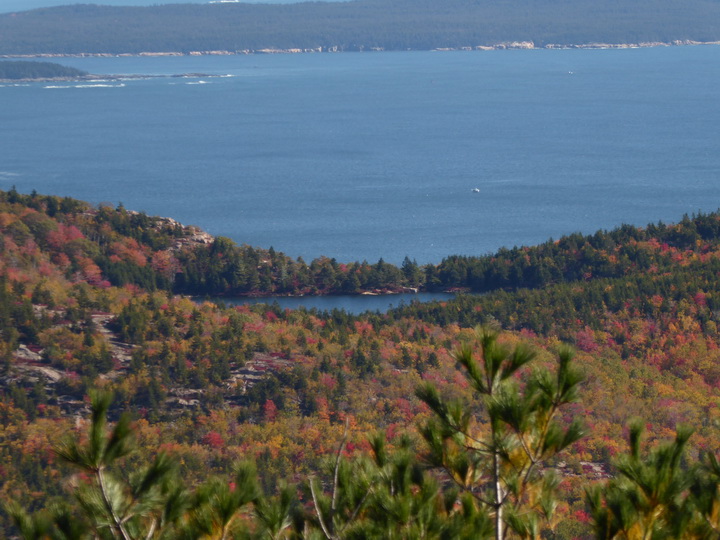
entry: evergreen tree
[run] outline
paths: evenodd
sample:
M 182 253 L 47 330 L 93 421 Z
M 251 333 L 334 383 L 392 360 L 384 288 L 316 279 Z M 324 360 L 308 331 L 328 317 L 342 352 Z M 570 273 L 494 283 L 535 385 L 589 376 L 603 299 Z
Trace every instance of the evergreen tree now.
M 643 424 L 637 420 L 630 428 L 628 454 L 620 457 L 615 464 L 619 474 L 604 486 L 594 486 L 587 490 L 587 499 L 593 516 L 597 538 L 606 539 L 629 540 L 637 539 L 694 539 L 719 538 L 718 530 L 712 528 L 710 518 L 714 516 L 717 524 L 717 492 L 718 488 L 717 477 L 701 474 L 696 466 L 683 466 L 685 448 L 692 432 L 687 426 L 678 428 L 675 440 L 662 443 L 643 455 L 642 447 Z M 709 511 L 706 517 L 694 512 L 696 505 L 688 490 L 694 483 L 696 498 L 703 510 Z
M 418 387 L 417 394 L 436 415 L 420 429 L 429 447 L 425 457 L 430 465 L 444 469 L 461 489 L 472 495 L 479 509 L 488 513 L 493 519 L 494 538 L 505 539 L 511 530 L 522 538 L 539 538 L 543 524 L 551 526 L 556 503 L 554 495 L 559 481 L 548 471 L 541 472 L 542 464 L 583 436 L 583 430 L 577 421 L 563 427 L 556 417 L 563 406 L 576 400 L 578 388 L 582 378 L 571 362 L 573 353 L 567 348 L 560 349 L 555 373 L 542 369 L 537 369 L 521 380 L 518 373 L 536 356 L 527 346 L 519 345 L 511 350 L 498 342 L 498 333 L 486 328 L 476 328 L 474 341 L 464 343 L 454 357 L 465 369 L 465 375 L 476 394 L 477 403 L 467 403 L 445 399 L 431 383 Z

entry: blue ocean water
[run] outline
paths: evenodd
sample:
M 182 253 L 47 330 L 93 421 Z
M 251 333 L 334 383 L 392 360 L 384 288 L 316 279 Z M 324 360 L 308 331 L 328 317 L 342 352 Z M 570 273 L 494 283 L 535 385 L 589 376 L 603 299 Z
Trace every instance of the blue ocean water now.
M 61 62 L 95 73 L 169 74 L 200 72 L 229 77 L 111 81 L 95 85 L 66 83 L 0 87 L 0 188 L 66 195 L 172 217 L 242 243 L 273 248 L 307 260 L 324 254 L 342 261 L 358 260 L 399 262 L 407 255 L 420 263 L 437 262 L 449 254 L 484 254 L 505 246 L 533 244 L 576 231 L 588 233 L 626 223 L 679 220 L 684 213 L 716 210 L 720 204 L 720 103 L 717 86 L 720 76 L 720 46 L 645 49 L 366 53 L 154 58 L 67 58 Z

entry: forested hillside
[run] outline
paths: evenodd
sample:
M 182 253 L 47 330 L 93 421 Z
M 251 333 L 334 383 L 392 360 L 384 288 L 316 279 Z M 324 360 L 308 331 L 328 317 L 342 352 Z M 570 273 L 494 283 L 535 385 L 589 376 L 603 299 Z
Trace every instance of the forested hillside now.
M 638 0 L 633 2 L 549 0 L 506 0 L 499 2 L 468 0 L 357 0 L 350 2 L 313 2 L 285 5 L 227 4 L 181 4 L 145 7 L 125 7 L 76 5 L 0 15 L 0 55 L 56 54 L 218 51 L 257 51 L 266 49 L 329 50 L 353 51 L 377 49 L 392 50 L 449 48 L 487 46 L 516 41 L 532 41 L 536 46 L 605 43 L 673 42 L 691 40 L 703 42 L 720 40 L 720 5 L 712 0 Z
M 109 507 L 52 507 L 78 488 L 92 500 L 104 466 L 118 484 L 113 506 L 146 538 L 150 527 L 176 538 L 221 526 L 220 506 L 249 535 L 275 530 L 278 538 L 297 538 L 303 528 L 326 538 L 333 487 L 333 467 L 342 473 L 335 483 L 340 498 L 332 527 L 366 538 L 398 526 L 396 538 L 413 538 L 413 527 L 431 527 L 427 537 L 492 537 L 494 511 L 484 503 L 487 453 L 460 450 L 462 437 L 485 441 L 493 429 L 504 489 L 517 489 L 517 508 L 531 508 L 528 514 L 507 513 L 504 522 L 516 532 L 526 526 L 556 538 L 590 537 L 594 526 L 620 527 L 605 497 L 635 509 L 621 518 L 646 527 L 699 527 L 711 516 L 717 484 L 705 468 L 688 465 L 720 444 L 720 354 L 718 328 L 720 293 L 720 214 L 685 217 L 678 224 L 620 228 L 587 236 L 572 235 L 534 247 L 510 249 L 479 258 L 450 257 L 438 266 L 367 264 L 320 259 L 307 265 L 271 251 L 212 238 L 197 229 L 121 208 L 94 207 L 75 199 L 0 191 L 0 450 L 1 500 L 16 502 L 0 514 L 3 535 L 17 532 L 10 515 L 34 538 L 73 514 L 79 531 L 98 526 L 88 515 L 106 515 Z M 299 291 L 318 294 L 350 279 L 355 293 L 366 287 L 444 286 L 474 288 L 486 294 L 360 316 L 264 306 L 227 307 L 194 301 L 174 292 Z M 650 441 L 674 438 L 679 423 L 693 427 L 662 452 L 675 452 L 674 484 L 662 488 L 675 505 L 644 506 L 628 495 L 633 472 L 663 460 L 635 446 L 640 430 L 628 440 L 628 424 L 639 416 Z M 121 429 L 107 444 L 123 444 L 92 461 L 105 429 Z M 91 393 L 95 424 L 108 413 L 111 425 L 98 423 L 85 448 Z M 583 489 L 614 477 L 607 490 L 586 500 Z M 152 522 L 175 492 L 178 512 Z M 481 369 L 496 369 L 497 385 L 482 383 Z M 547 485 L 537 473 L 555 470 L 559 485 Z M 56 509 L 33 520 L 25 512 L 43 507 Z M 253 461 L 258 477 L 247 464 L 234 473 L 238 461 Z M 198 488 L 209 475 L 219 475 L 212 485 Z M 479 323 L 502 333 L 472 330 Z M 129 467 L 141 476 L 116 474 Z M 576 350 L 572 363 L 564 342 Z M 175 469 L 181 478 L 162 480 Z M 103 525 L 119 534 L 120 524 Z M 122 411 L 130 415 L 116 425 Z

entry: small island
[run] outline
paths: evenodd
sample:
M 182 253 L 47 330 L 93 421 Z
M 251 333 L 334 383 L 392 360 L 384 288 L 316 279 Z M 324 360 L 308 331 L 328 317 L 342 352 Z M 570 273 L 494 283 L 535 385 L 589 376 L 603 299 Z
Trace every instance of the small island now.
M 82 70 L 49 62 L 27 61 L 14 61 L 0 60 L 0 83 L 50 82 L 107 81 L 138 79 L 163 78 L 167 77 L 176 78 L 210 78 L 217 77 L 220 75 L 201 73 L 187 73 L 167 75 L 107 74 L 91 74 Z
M 20 81 L 81 79 L 90 75 L 86 72 L 78 69 L 49 62 L 25 61 L 0 61 L 0 81 Z

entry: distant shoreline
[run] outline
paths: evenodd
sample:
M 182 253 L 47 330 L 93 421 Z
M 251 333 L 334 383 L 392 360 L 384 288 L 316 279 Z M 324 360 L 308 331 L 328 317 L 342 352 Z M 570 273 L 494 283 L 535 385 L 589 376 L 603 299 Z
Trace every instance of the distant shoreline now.
M 358 50 L 346 51 L 339 47 L 331 47 L 278 49 L 280 48 L 248 49 L 232 51 L 226 50 L 192 51 L 186 53 L 180 52 L 103 53 L 77 53 L 73 54 L 59 53 L 13 54 L 2 54 L 0 58 L 69 58 L 102 57 L 112 58 L 125 57 L 169 57 L 192 56 L 226 56 L 268 54 L 299 54 L 322 53 L 359 52 L 400 52 L 393 49 L 387 49 L 376 47 Z M 549 44 L 542 46 L 537 46 L 531 41 L 519 41 L 505 42 L 486 46 L 482 45 L 427 49 L 408 49 L 408 51 L 446 52 L 457 51 L 527 50 L 558 50 L 581 49 L 601 50 L 608 49 L 630 49 L 656 47 L 692 46 L 705 45 L 720 45 L 720 41 L 705 42 L 689 40 L 676 40 L 671 42 L 608 43 L 564 44 Z M 124 78 L 132 77 L 141 78 L 155 76 L 102 76 L 105 80 L 111 77 Z M 189 74 L 185 75 L 173 75 L 173 77 L 194 76 L 210 76 L 202 74 Z M 47 79 L 46 82 L 62 81 L 62 79 Z M 68 80 L 98 80 L 96 79 L 75 79 Z

